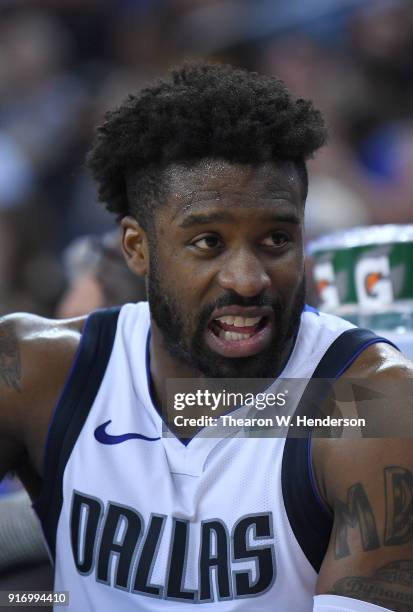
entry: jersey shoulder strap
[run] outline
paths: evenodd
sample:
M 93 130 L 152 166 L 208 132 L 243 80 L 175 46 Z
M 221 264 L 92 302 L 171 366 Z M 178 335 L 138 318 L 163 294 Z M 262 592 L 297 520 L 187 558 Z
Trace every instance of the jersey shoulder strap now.
M 284 448 L 281 479 L 284 504 L 291 527 L 302 550 L 314 569 L 318 573 L 329 542 L 333 521 L 332 515 L 318 495 L 311 467 L 311 431 L 303 438 L 287 436 Z M 342 375 L 368 346 L 380 342 L 395 345 L 388 340 L 367 329 L 353 328 L 343 332 L 329 347 L 314 371 L 312 378 L 324 379 L 336 379 Z M 314 387 L 308 385 L 298 405 L 296 414 L 308 414 L 308 406 L 319 406 L 330 386 L 328 380 Z
M 44 457 L 44 477 L 40 495 L 33 505 L 40 519 L 52 559 L 55 555 L 55 542 L 57 526 L 63 499 L 63 476 L 66 465 L 101 384 L 112 351 L 120 308 L 94 311 L 87 319 L 73 364 L 53 413 L 47 436 Z

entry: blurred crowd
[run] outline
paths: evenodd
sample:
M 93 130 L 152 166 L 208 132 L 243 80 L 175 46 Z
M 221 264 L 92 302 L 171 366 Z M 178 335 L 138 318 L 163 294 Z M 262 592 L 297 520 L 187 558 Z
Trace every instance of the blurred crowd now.
M 105 110 L 117 105 L 124 97 L 186 58 L 205 57 L 281 77 L 296 95 L 310 97 L 324 113 L 331 131 L 328 146 L 309 164 L 311 181 L 307 212 L 308 239 L 336 229 L 375 223 L 406 223 L 412 220 L 413 186 L 413 7 L 411 0 L 246 0 L 1 0 L 0 5 L 0 314 L 23 310 L 50 316 L 61 313 L 71 276 L 67 263 L 74 241 L 84 235 L 100 236 L 116 227 L 113 218 L 97 203 L 95 189 L 83 165 L 95 125 L 101 121 Z

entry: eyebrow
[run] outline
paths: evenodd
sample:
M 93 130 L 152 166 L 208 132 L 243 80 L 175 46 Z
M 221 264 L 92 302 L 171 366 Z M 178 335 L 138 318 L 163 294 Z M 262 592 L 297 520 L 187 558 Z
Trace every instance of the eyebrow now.
M 190 228 L 199 225 L 204 225 L 216 222 L 234 222 L 236 219 L 231 214 L 223 212 L 206 214 L 198 213 L 192 213 L 185 218 L 178 226 L 182 228 Z M 270 222 L 280 223 L 280 222 L 298 225 L 300 222 L 298 215 L 292 212 L 282 212 L 266 216 L 265 216 L 264 220 Z

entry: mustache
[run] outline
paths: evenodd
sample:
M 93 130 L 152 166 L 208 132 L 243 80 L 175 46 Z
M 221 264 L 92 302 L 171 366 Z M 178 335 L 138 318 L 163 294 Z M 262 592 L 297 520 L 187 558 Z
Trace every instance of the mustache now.
M 264 293 L 251 297 L 245 297 L 241 296 L 235 292 L 228 292 L 218 298 L 215 302 L 205 305 L 200 314 L 199 321 L 200 326 L 204 325 L 209 319 L 212 313 L 216 308 L 220 308 L 228 306 L 255 307 L 271 307 L 278 316 L 282 311 L 282 305 L 280 300 L 272 298 Z

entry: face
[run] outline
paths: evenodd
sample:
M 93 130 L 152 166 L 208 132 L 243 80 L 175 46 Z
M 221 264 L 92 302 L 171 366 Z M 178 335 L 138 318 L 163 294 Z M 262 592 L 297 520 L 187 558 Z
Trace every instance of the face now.
M 276 375 L 286 357 L 297 329 L 304 302 L 303 244 L 302 234 L 303 206 L 300 180 L 292 164 L 275 165 L 269 162 L 256 167 L 206 160 L 190 168 L 175 166 L 169 169 L 167 179 L 169 183 L 168 200 L 155 214 L 155 235 L 149 241 L 148 297 L 153 325 L 160 331 L 164 349 L 178 361 L 209 377 L 271 377 Z

